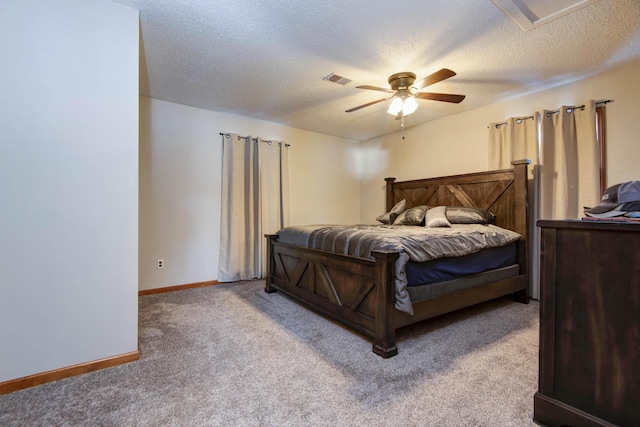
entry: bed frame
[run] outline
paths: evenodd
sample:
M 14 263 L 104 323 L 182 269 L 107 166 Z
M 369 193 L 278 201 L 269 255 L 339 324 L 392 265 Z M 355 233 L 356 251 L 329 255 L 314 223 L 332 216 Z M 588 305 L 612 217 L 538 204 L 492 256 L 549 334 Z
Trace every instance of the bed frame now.
M 514 277 L 413 303 L 414 315 L 395 310 L 394 263 L 400 254 L 390 251 L 372 251 L 374 260 L 307 248 L 279 242 L 277 235 L 267 235 L 267 270 L 265 291 L 269 293 L 280 291 L 319 313 L 373 339 L 373 352 L 385 358 L 397 355 L 396 330 L 401 327 L 456 310 L 503 296 L 511 294 L 520 302 L 528 303 L 526 238 L 528 229 L 527 204 L 527 160 L 513 161 L 513 169 L 502 170 L 399 182 L 392 178 L 386 178 L 386 206 L 388 212 L 399 200 L 406 199 L 408 208 L 419 205 L 480 207 L 496 214 L 496 225 L 518 232 L 526 239 L 518 243 L 517 259 L 519 274 Z

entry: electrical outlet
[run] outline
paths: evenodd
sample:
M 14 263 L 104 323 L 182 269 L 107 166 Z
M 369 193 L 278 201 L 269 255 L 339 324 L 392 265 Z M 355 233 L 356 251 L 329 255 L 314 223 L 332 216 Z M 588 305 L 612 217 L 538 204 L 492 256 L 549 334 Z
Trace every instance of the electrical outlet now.
M 162 259 L 158 259 L 157 262 L 157 269 L 163 269 L 164 267 L 164 260 Z

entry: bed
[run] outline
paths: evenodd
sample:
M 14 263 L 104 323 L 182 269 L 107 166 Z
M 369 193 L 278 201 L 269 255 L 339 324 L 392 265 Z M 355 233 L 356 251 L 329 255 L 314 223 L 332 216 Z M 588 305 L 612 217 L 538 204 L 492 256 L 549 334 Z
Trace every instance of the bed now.
M 528 160 L 513 161 L 513 168 L 509 169 L 406 181 L 397 181 L 393 178 L 386 178 L 386 211 L 390 212 L 404 199 L 405 210 L 419 206 L 480 208 L 496 215 L 492 225 L 519 234 L 520 238 L 513 243 L 513 260 L 511 265 L 449 279 L 434 284 L 413 286 L 411 282 L 407 288 L 410 295 L 410 310 L 398 309 L 398 266 L 403 251 L 373 248 L 368 256 L 356 256 L 279 241 L 280 234 L 267 234 L 267 263 L 265 289 L 268 293 L 280 291 L 318 313 L 336 321 L 373 340 L 373 352 L 386 359 L 399 353 L 396 344 L 396 329 L 469 306 L 507 295 L 522 303 L 528 303 L 527 268 L 527 170 Z

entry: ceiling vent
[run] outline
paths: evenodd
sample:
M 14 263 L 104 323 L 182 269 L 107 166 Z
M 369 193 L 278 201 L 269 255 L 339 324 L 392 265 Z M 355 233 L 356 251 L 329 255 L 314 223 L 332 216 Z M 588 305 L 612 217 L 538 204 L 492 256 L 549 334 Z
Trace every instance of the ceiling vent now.
M 332 73 L 322 78 L 325 80 L 340 84 L 341 85 L 345 85 L 352 81 L 351 80 L 341 76 Z
M 532 29 L 599 1 L 600 0 L 492 0 L 501 10 L 525 31 Z

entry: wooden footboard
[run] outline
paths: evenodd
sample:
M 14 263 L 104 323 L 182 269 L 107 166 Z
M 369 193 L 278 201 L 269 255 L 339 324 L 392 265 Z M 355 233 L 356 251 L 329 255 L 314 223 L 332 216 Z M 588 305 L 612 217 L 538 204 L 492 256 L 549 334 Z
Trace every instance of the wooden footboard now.
M 372 255 L 375 260 L 349 256 L 305 248 L 278 242 L 278 235 L 267 235 L 267 274 L 265 292 L 281 291 L 319 313 L 337 321 L 366 336 L 373 339 L 373 351 L 380 356 L 387 358 L 397 354 L 393 321 L 395 295 L 394 274 L 394 264 L 399 255 L 397 252 L 373 251 Z
M 268 260 L 265 292 L 281 291 L 316 312 L 334 320 L 372 339 L 374 352 L 384 358 L 392 357 L 398 353 L 396 345 L 396 332 L 398 328 L 509 294 L 526 293 L 526 276 L 522 275 L 418 302 L 413 304 L 414 315 L 395 310 L 395 262 L 399 256 L 398 252 L 372 251 L 373 260 L 295 246 L 277 241 L 278 235 L 265 235 L 268 239 Z

